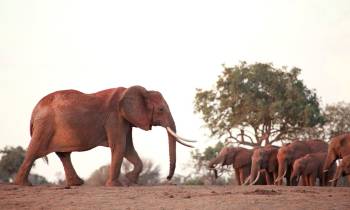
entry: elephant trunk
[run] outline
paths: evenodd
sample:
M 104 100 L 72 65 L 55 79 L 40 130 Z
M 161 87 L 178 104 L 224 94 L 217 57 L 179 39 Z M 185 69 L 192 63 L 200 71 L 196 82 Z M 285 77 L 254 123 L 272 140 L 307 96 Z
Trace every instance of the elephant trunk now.
M 327 172 L 330 168 L 332 164 L 333 164 L 337 157 L 335 153 L 333 152 L 335 151 L 329 150 L 323 167 L 323 172 Z
M 275 183 L 280 184 L 280 183 L 283 179 L 286 174 L 287 170 L 287 163 L 284 159 L 284 161 L 279 161 L 278 176 L 275 181 Z
M 256 184 L 256 183 L 259 179 L 260 178 L 261 170 L 259 170 L 257 175 L 254 181 L 252 181 L 250 185 L 252 185 Z
M 329 180 L 329 182 L 337 182 L 341 176 L 342 174 L 342 170 L 341 166 L 338 166 L 335 174 L 332 180 Z M 334 184 L 333 186 L 335 186 Z
M 298 179 L 300 175 L 299 168 L 295 167 L 294 166 L 290 177 L 290 181 L 291 183 L 293 179 L 297 178 Z
M 215 166 L 221 163 L 221 165 L 224 161 L 224 157 L 223 156 L 219 154 L 216 158 L 213 159 L 209 162 L 208 167 L 212 169 L 213 168 L 215 168 Z
M 250 177 L 249 179 L 251 183 L 256 179 L 258 172 L 260 176 L 260 165 L 257 163 L 258 162 L 253 160 L 252 163 Z
M 176 138 L 168 132 L 167 131 L 168 136 L 169 150 L 169 159 L 170 161 L 169 174 L 167 177 L 168 181 L 169 180 L 173 177 L 176 166 Z M 169 126 L 176 134 L 176 126 L 174 121 L 170 113 L 170 126 Z

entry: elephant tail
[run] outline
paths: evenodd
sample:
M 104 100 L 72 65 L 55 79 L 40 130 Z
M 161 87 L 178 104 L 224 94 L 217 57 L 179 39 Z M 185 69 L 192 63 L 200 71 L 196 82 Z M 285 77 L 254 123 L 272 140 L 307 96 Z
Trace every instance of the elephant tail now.
M 31 118 L 30 123 L 30 136 L 32 136 L 33 132 L 33 121 Z

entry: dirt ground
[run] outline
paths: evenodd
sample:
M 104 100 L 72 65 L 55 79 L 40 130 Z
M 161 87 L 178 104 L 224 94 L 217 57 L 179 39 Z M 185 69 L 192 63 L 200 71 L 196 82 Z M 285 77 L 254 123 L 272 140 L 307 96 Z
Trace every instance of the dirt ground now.
M 116 187 L 95 187 L 89 186 L 73 187 L 67 190 L 62 186 L 45 186 L 23 187 L 6 184 L 0 184 L 0 209 L 111 209 L 120 209 L 129 210 L 138 209 L 142 210 L 151 209 L 163 210 L 168 209 L 201 209 L 199 210 L 211 209 L 215 210 L 222 209 L 316 209 L 318 210 L 325 209 L 350 209 L 350 188 L 312 187 L 261 186 L 176 186 L 172 185 L 150 186 Z

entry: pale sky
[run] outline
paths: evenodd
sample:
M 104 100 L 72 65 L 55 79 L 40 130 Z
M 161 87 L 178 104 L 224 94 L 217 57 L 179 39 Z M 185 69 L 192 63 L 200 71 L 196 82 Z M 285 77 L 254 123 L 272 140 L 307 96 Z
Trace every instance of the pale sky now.
M 302 69 L 301 78 L 309 88 L 315 89 L 322 100 L 322 105 L 343 101 L 350 102 L 350 0 L 306 0 L 204 1 L 163 1 L 114 1 L 63 0 L 57 1 L 0 0 L 0 96 L 2 102 L 0 106 L 0 147 L 22 145 L 25 149 L 30 142 L 29 121 L 32 109 L 41 98 L 51 92 L 63 89 L 75 89 L 89 93 L 112 87 L 139 85 L 162 92 L 170 107 L 177 125 L 178 133 L 188 138 L 198 139 L 197 148 L 202 148 L 217 143 L 216 139 L 210 139 L 198 115 L 193 114 L 193 102 L 196 88 L 209 88 L 213 86 L 218 76 L 223 70 L 221 64 L 234 65 L 240 61 L 255 62 L 272 62 L 276 66 L 298 67 Z M 161 165 L 164 180 L 169 167 L 167 138 L 164 128 L 154 128 L 147 132 L 138 129 L 134 130 L 134 144 L 141 158 L 149 158 Z M 104 164 L 110 163 L 110 149 L 100 147 L 89 151 L 72 154 L 73 164 L 81 177 L 86 178 L 96 169 Z M 49 166 L 39 159 L 32 172 L 39 173 L 54 182 L 57 171 L 63 174 L 63 168 L 56 154 L 49 154 Z M 176 173 L 184 174 L 192 150 L 179 145 L 177 151 L 177 166 Z

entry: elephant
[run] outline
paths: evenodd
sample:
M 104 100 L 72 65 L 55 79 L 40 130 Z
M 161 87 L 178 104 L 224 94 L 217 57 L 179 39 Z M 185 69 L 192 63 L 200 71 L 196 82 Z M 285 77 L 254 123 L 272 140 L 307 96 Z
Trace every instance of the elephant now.
M 292 167 L 294 163 L 295 160 L 307 154 L 319 152 L 326 152 L 328 148 L 328 144 L 325 142 L 321 140 L 310 140 L 306 141 L 295 141 L 291 143 L 284 145 L 279 149 L 277 154 L 278 164 L 278 176 L 276 180 L 274 182 L 281 186 L 283 177 L 286 177 L 288 186 L 293 185 L 297 185 L 296 179 L 295 178 L 291 180 L 290 179 L 290 175 L 292 172 Z
M 268 146 L 260 148 L 255 149 L 252 156 L 251 161 L 252 161 L 250 175 L 249 179 L 247 180 L 247 184 L 249 181 L 251 185 L 255 184 L 258 180 L 260 176 L 261 172 L 264 172 L 265 178 L 268 185 L 274 184 L 274 181 L 277 177 L 278 171 L 278 167 L 277 154 L 279 147 L 271 145 L 268 145 Z
M 208 165 L 209 169 L 213 169 L 215 170 L 216 165 L 221 164 L 222 166 L 229 165 L 233 164 L 232 165 L 235 171 L 236 180 L 238 185 L 242 185 L 250 173 L 251 163 L 251 157 L 253 153 L 253 150 L 240 147 L 225 147 L 223 148 L 222 148 L 217 157 L 211 160 Z
M 333 163 L 338 159 L 340 159 L 347 155 L 350 155 L 350 133 L 346 133 L 346 134 L 339 135 L 331 139 L 329 145 L 327 157 L 323 168 L 324 172 L 327 172 Z
M 340 178 L 342 176 L 347 176 L 348 181 L 350 184 L 350 155 L 345 155 L 347 156 L 344 156 L 337 168 L 336 171 L 334 178 L 328 182 L 333 182 L 333 186 L 336 186 L 337 182 Z
M 300 176 L 302 176 L 304 181 L 305 181 L 305 186 L 315 186 L 316 180 L 318 177 L 320 185 L 321 186 L 327 186 L 328 184 L 328 180 L 332 177 L 333 177 L 335 170 L 335 165 L 329 170 L 327 174 L 323 173 L 323 166 L 326 159 L 327 153 L 325 152 L 322 152 L 318 153 L 314 153 L 308 154 L 294 161 L 293 168 L 293 170 L 290 178 L 292 179 L 296 178 L 298 180 Z
M 44 157 L 50 153 L 55 152 L 63 164 L 66 178 L 66 182 L 68 186 L 75 186 L 82 185 L 84 182 L 77 174 L 72 164 L 70 157 L 71 152 L 78 151 L 86 151 L 98 146 L 110 147 L 111 151 L 111 164 L 107 181 L 105 186 L 121 186 L 122 184 L 118 179 L 122 162 L 124 157 L 135 166 L 133 170 L 125 175 L 131 183 L 137 183 L 138 178 L 143 166 L 140 158 L 134 147 L 132 137 L 132 128 L 137 127 L 147 131 L 152 129 L 152 126 L 161 126 L 167 129 L 170 163 L 169 174 L 166 179 L 170 180 L 174 173 L 176 165 L 176 141 L 191 148 L 191 145 L 185 143 L 186 140 L 176 134 L 176 126 L 172 116 L 168 105 L 160 92 L 148 90 L 141 86 L 132 86 L 128 88 L 120 87 L 103 90 L 92 94 L 86 94 L 76 90 L 62 90 L 51 93 L 41 99 L 35 107 L 32 113 L 30 123 L 30 131 L 31 139 L 23 162 L 19 169 L 15 179 L 15 184 L 20 185 L 31 185 L 27 178 L 33 163 L 37 158 Z

